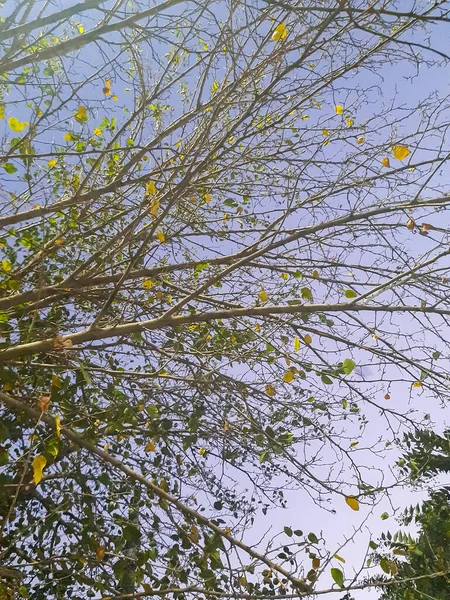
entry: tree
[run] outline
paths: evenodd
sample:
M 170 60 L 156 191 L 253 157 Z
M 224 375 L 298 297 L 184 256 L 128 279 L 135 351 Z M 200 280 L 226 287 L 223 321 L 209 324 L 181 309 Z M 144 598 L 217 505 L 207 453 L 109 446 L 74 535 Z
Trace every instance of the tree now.
M 445 1 L 399 11 L 395 3 L 290 3 L 249 0 L 226 2 L 168 0 L 160 3 L 92 0 L 59 8 L 39 0 L 15 3 L 6 1 L 1 24 L 2 217 L 0 303 L 2 404 L 0 485 L 2 593 L 6 599 L 17 593 L 34 599 L 171 595 L 177 598 L 309 595 L 320 574 L 332 566 L 334 553 L 317 532 L 304 533 L 290 522 L 280 537 L 254 542 L 248 531 L 273 506 L 286 506 L 282 487 L 305 493 L 330 509 L 338 499 L 355 510 L 388 488 L 385 470 L 367 463 L 367 457 L 380 456 L 400 432 L 421 422 L 407 407 L 389 405 L 390 394 L 448 398 L 446 359 L 448 341 L 439 328 L 450 313 L 447 277 L 446 182 L 440 173 L 447 159 L 448 98 L 439 90 L 413 100 L 380 83 L 387 73 L 414 78 L 418 69 L 441 74 L 449 58 L 429 38 L 449 24 Z M 347 584 L 340 566 L 330 571 L 338 589 Z
M 377 551 L 376 555 L 377 561 L 388 575 L 395 575 L 398 581 L 395 586 L 387 585 L 380 596 L 383 600 L 394 600 L 401 599 L 412 600 L 418 597 L 444 599 L 448 596 L 450 566 L 450 487 L 441 484 L 431 491 L 425 502 L 406 508 L 400 521 L 403 526 L 415 525 L 419 532 L 415 535 L 401 529 L 393 535 L 388 533 L 381 538 L 381 549 L 386 550 L 390 555 Z M 409 470 L 414 481 L 427 482 L 427 488 L 433 483 L 433 478 L 450 470 L 449 432 L 444 432 L 443 436 L 427 431 L 419 431 L 415 434 L 407 436 L 405 441 L 408 451 L 399 462 L 400 469 Z

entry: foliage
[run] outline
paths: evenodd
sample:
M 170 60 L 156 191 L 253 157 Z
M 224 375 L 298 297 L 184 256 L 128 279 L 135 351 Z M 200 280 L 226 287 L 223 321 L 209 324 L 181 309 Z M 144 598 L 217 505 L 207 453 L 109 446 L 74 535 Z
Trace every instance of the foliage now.
M 439 328 L 450 312 L 446 209 L 450 202 L 441 169 L 447 159 L 446 139 L 450 104 L 442 89 L 414 98 L 382 80 L 389 72 L 401 82 L 422 72 L 441 75 L 448 66 L 446 53 L 430 44 L 436 30 L 449 27 L 446 2 L 418 4 L 405 13 L 393 2 L 310 2 L 175 0 L 91 0 L 75 4 L 9 0 L 1 3 L 0 44 L 1 213 L 0 220 L 0 524 L 1 600 L 19 596 L 33 599 L 173 595 L 175 599 L 307 595 L 321 584 L 350 589 L 359 585 L 318 531 L 310 531 L 308 514 L 266 536 L 268 509 L 286 506 L 291 492 L 331 510 L 338 503 L 354 517 L 391 487 L 385 478 L 386 451 L 401 432 L 428 420 L 417 412 L 425 398 L 448 400 L 448 341 Z M 416 413 L 399 400 L 408 395 Z
M 377 554 L 379 562 L 384 561 L 381 567 L 394 565 L 395 576 L 401 581 L 394 586 L 386 586 L 380 596 L 381 600 L 411 600 L 422 597 L 429 597 L 443 600 L 448 597 L 450 570 L 450 487 L 441 485 L 435 490 L 430 492 L 429 497 L 423 502 L 407 508 L 400 519 L 401 524 L 407 528 L 414 526 L 418 531 L 412 534 L 404 529 L 393 534 L 387 533 L 381 537 L 382 547 L 391 553 L 390 559 L 384 554 Z M 399 462 L 402 469 L 409 469 L 414 481 L 426 479 L 429 483 L 432 476 L 448 472 L 450 468 L 450 449 L 447 432 L 442 436 L 432 432 L 420 432 L 407 436 L 407 453 Z M 386 572 L 391 573 L 392 569 L 387 568 Z

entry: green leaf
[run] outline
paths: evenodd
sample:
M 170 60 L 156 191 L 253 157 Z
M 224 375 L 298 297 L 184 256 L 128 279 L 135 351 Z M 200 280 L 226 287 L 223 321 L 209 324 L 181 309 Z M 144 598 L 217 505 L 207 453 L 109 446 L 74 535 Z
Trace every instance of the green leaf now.
M 208 263 L 199 263 L 195 268 L 194 272 L 197 273 L 202 271 L 208 268 L 211 265 Z
M 383 557 L 380 561 L 380 566 L 383 571 L 388 574 L 390 573 L 390 565 L 389 560 L 385 557 Z
M 308 534 L 308 540 L 312 543 L 318 543 L 319 540 L 318 539 L 316 535 L 312 532 Z
M 357 295 L 355 291 L 350 289 L 349 289 L 345 291 L 345 297 L 351 299 L 356 297 Z
M 4 169 L 8 174 L 12 174 L 16 172 L 17 172 L 17 168 L 11 163 L 5 163 L 2 165 Z
M 289 526 L 285 526 L 284 528 L 284 532 L 287 536 L 292 537 L 293 533 L 293 531 Z
M 348 359 L 348 358 L 343 361 L 342 368 L 345 374 L 347 375 L 351 374 L 354 369 L 356 365 L 356 364 L 352 359 Z
M 270 459 L 268 450 L 263 450 L 259 455 L 259 460 L 260 464 L 262 464 Z
M 344 577 L 343 573 L 340 569 L 336 568 L 332 568 L 331 571 L 331 576 L 334 581 L 340 588 L 344 588 Z
M 308 301 L 312 303 L 313 301 L 313 297 L 312 293 L 310 289 L 306 287 L 302 287 L 304 288 L 301 288 L 301 296 L 303 299 Z
M 154 405 L 151 405 L 146 408 L 146 409 L 148 416 L 153 419 L 157 419 L 159 416 L 159 412 L 158 407 Z

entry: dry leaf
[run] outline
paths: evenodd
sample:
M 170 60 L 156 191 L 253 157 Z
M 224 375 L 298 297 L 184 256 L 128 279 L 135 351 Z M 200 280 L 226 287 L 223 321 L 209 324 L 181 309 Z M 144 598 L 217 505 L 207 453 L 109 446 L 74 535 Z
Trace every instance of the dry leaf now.
M 416 225 L 414 220 L 410 218 L 407 223 L 406 225 L 409 230 L 415 230 L 413 229 L 417 226 Z
M 65 338 L 62 336 L 56 336 L 53 341 L 53 345 L 55 349 L 65 349 L 72 348 L 73 344 L 71 339 L 67 338 Z
M 314 569 L 318 569 L 320 566 L 320 559 L 315 557 L 315 558 L 312 559 L 312 568 Z
M 422 232 L 429 232 L 427 231 L 431 230 L 435 228 L 430 224 L 426 223 L 423 223 L 421 227 L 422 228 Z
M 105 553 L 105 547 L 103 546 L 98 546 L 96 549 L 96 560 L 98 561 L 102 561 L 104 557 Z
M 50 396 L 48 395 L 43 395 L 39 398 L 38 402 L 38 406 L 41 410 L 43 413 L 47 413 L 50 402 Z
M 307 333 L 304 337 L 304 340 L 306 344 L 311 344 L 312 342 L 312 337 L 308 334 Z

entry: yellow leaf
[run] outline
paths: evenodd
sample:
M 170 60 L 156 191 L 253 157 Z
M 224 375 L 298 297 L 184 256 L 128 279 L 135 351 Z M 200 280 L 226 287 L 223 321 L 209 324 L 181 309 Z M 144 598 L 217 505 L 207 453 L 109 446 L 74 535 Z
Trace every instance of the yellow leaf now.
M 66 141 L 73 141 L 73 137 L 71 132 L 68 132 L 63 136 Z
M 103 90 L 102 90 L 105 96 L 107 96 L 111 94 L 111 90 L 107 87 L 103 87 Z
M 194 543 L 197 543 L 199 540 L 199 532 L 196 526 L 194 525 L 192 525 L 188 536 L 190 540 Z
M 157 230 L 156 235 L 160 243 L 164 243 L 166 238 L 165 237 L 164 233 L 162 231 L 158 231 Z
M 150 208 L 150 212 L 153 217 L 156 217 L 160 207 L 160 201 L 158 197 L 156 197 L 151 201 Z
M 3 120 L 4 118 L 5 105 L 4 104 L 0 104 L 0 120 Z
M 210 194 L 206 193 L 205 195 L 204 193 L 204 199 L 206 202 L 210 202 L 212 198 L 211 198 Z
M 98 561 L 102 561 L 104 557 L 105 553 L 105 548 L 104 546 L 100 546 L 96 548 L 96 560 Z
M 322 129 L 322 133 L 324 136 L 328 136 L 329 135 L 329 131 L 326 129 Z
M 94 135 L 99 136 L 100 136 L 104 133 L 103 132 L 102 128 L 98 127 L 93 130 Z
M 403 160 L 411 153 L 409 149 L 406 147 L 401 145 L 397 145 L 393 147 L 392 152 L 393 156 L 397 159 L 399 160 Z
M 271 39 L 276 42 L 285 39 L 287 35 L 287 29 L 285 24 L 284 23 L 280 23 L 275 29 L 272 35 Z
M 142 288 L 148 290 L 152 288 L 154 284 L 152 280 L 146 279 L 148 280 L 144 280 L 142 284 Z
M 216 81 L 214 81 L 212 86 L 211 89 L 211 90 L 213 93 L 217 91 L 218 87 L 218 82 Z
M 37 456 L 33 459 L 32 465 L 33 469 L 33 480 L 36 485 L 41 481 L 43 474 L 43 470 L 47 462 L 46 457 L 41 455 Z
M 312 273 L 313 278 L 318 279 L 320 276 L 319 272 L 316 270 L 315 269 Z
M 268 299 L 268 295 L 266 291 L 265 291 L 263 287 L 260 292 L 258 297 L 262 302 L 266 302 Z
M 84 33 L 84 27 L 80 25 L 78 28 L 79 33 L 82 34 Z
M 118 101 L 118 97 L 117 95 L 113 95 L 112 98 L 113 101 Z
M 276 390 L 275 389 L 272 385 L 268 384 L 267 386 L 266 384 L 265 390 L 266 394 L 270 395 L 268 396 L 273 396 L 276 394 Z
M 335 107 L 335 111 L 338 115 L 342 114 L 344 109 L 342 105 L 336 105 Z
M 151 195 L 156 193 L 157 191 L 155 183 L 153 181 L 149 181 L 147 184 L 146 189 L 146 195 Z
M 308 334 L 307 333 L 304 337 L 304 340 L 306 344 L 311 344 L 312 342 L 312 337 Z
M 57 160 L 53 159 L 48 161 L 48 166 L 51 168 L 55 167 L 57 163 Z
M 10 117 L 8 120 L 8 124 L 11 129 L 15 132 L 19 132 L 23 130 L 25 128 L 25 124 L 14 117 Z
M 144 450 L 146 452 L 155 452 L 156 449 L 154 444 L 151 440 L 146 446 Z
M 349 117 L 350 118 L 347 118 L 346 122 L 349 127 L 352 127 L 354 123 L 353 119 Z
M 296 336 L 294 339 L 294 344 L 293 342 L 294 350 L 296 351 L 300 350 L 301 345 L 299 337 Z
M 287 371 L 286 370 L 285 376 L 284 374 L 283 380 L 285 383 L 289 383 L 293 381 L 294 377 L 294 375 L 291 370 Z
M 105 78 L 104 83 L 105 81 L 105 86 L 107 89 L 111 89 L 111 82 L 109 78 Z
M 87 110 L 85 106 L 81 105 L 80 105 L 77 110 L 74 114 L 75 119 L 80 123 L 88 121 Z
M 347 504 L 351 509 L 355 511 L 359 511 L 359 503 L 357 499 L 353 496 L 347 496 L 346 495 L 345 500 Z
M 56 375 L 52 375 L 52 386 L 57 388 L 61 388 L 62 387 L 62 383 L 60 378 Z
M 60 415 L 56 415 L 55 418 L 55 426 L 56 434 L 59 440 L 61 437 L 61 428 Z
M 418 381 L 417 381 L 413 383 L 413 387 L 416 388 L 422 388 L 423 386 L 422 382 Z
M 337 554 L 336 553 L 333 557 L 340 561 L 340 562 L 344 563 L 346 562 L 345 559 Z
M 381 162 L 384 167 L 389 167 L 390 165 L 390 161 L 388 157 L 386 157 L 382 159 Z
M 199 449 L 199 453 L 202 457 L 203 456 L 205 455 L 207 451 L 206 448 L 202 447 Z
M 8 272 L 11 271 L 12 267 L 12 264 L 7 259 L 3 259 L 5 260 L 2 260 L 1 265 L 3 270 Z
M 289 276 L 287 273 L 283 273 L 282 272 L 281 277 L 283 280 L 287 280 Z
M 356 144 L 361 144 L 365 142 L 365 138 L 363 137 L 358 137 L 356 141 L 358 143 Z

